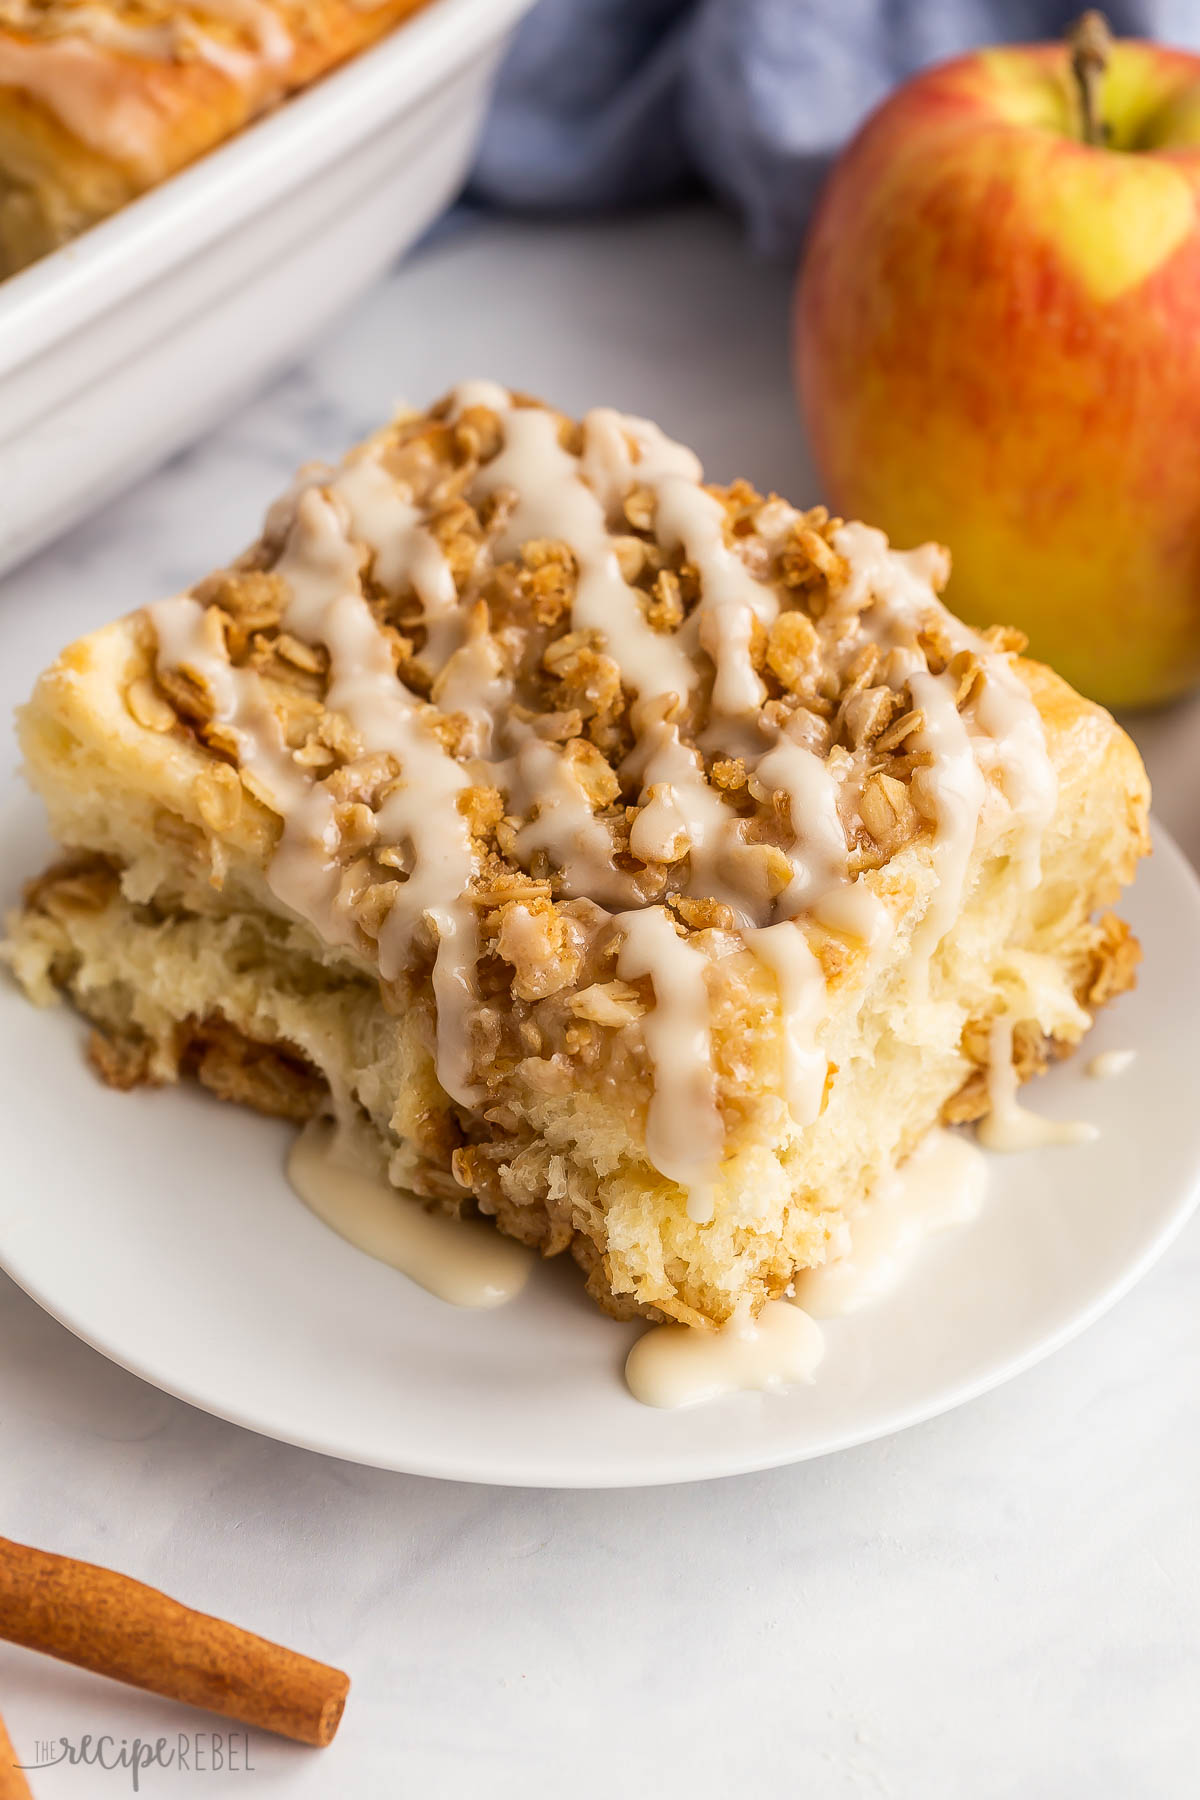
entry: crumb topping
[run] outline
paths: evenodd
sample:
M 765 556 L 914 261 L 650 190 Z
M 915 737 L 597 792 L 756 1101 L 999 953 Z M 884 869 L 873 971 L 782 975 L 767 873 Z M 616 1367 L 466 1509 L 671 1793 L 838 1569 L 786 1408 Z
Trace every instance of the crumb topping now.
M 1018 637 L 970 633 L 939 604 L 949 560 L 934 546 L 900 555 L 876 532 L 760 494 L 745 482 L 705 486 L 697 460 L 646 422 L 598 409 L 578 424 L 530 399 L 479 381 L 465 384 L 427 414 L 404 414 L 334 470 L 310 468 L 269 512 L 262 538 L 239 563 L 147 613 L 155 674 L 128 689 L 129 713 L 150 731 L 187 730 L 214 753 L 197 805 L 214 835 L 234 829 L 246 792 L 283 821 L 271 877 L 277 895 L 330 942 L 354 947 L 394 986 L 432 982 L 439 1079 L 462 1108 L 484 1106 L 511 1069 L 562 1050 L 583 1067 L 618 1033 L 641 1032 L 654 1072 L 647 1151 L 703 1215 L 720 1146 L 717 1089 L 705 1023 L 712 964 L 749 949 L 778 985 L 783 1021 L 815 1018 L 827 974 L 803 927 L 878 945 L 889 921 L 868 880 L 919 837 L 931 843 L 939 894 L 923 928 L 927 955 L 956 908 L 980 812 L 991 790 L 1009 805 L 1031 884 L 1055 789 L 1037 713 L 1009 662 Z M 800 1125 L 820 1107 L 827 1073 L 811 1039 L 788 1029 L 789 1102 Z

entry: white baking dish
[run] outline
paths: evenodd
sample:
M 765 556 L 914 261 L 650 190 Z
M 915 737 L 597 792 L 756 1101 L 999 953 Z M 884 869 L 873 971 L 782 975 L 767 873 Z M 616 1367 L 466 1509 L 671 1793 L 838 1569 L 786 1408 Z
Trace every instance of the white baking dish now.
M 490 79 L 508 33 L 532 0 L 438 0 L 374 47 L 76 241 L 0 285 L 0 570 L 11 566 L 215 421 L 236 398 L 285 364 L 319 328 L 418 236 L 455 192 L 467 168 L 487 100 Z

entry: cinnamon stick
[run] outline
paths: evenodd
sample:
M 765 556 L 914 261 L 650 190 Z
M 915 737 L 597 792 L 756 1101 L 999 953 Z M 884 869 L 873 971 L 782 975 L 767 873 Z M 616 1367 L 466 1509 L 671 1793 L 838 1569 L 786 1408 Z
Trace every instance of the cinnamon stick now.
M 338 1728 L 349 1687 L 346 1674 L 210 1616 L 193 1610 L 153 1588 L 106 1568 L 49 1553 L 0 1538 L 0 1638 L 188 1705 L 200 1707 L 310 1745 L 328 1746 Z
M 17 1764 L 16 1753 L 0 1716 L 0 1800 L 32 1800 L 31 1791 L 22 1770 Z

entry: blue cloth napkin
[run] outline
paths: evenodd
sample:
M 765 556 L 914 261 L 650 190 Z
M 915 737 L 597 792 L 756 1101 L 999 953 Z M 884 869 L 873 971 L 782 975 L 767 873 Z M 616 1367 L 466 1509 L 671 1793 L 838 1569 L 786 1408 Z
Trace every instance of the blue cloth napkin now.
M 828 162 L 866 114 L 896 82 L 925 65 L 981 44 L 1055 38 L 1083 9 L 1082 0 L 637 0 L 542 0 L 520 29 L 502 72 L 471 188 L 474 199 L 509 208 L 562 212 L 659 201 L 702 181 L 732 202 L 744 216 L 754 245 L 771 254 L 795 249 Z M 1114 31 L 1200 49 L 1200 4 L 1195 0 L 1114 0 L 1105 9 Z

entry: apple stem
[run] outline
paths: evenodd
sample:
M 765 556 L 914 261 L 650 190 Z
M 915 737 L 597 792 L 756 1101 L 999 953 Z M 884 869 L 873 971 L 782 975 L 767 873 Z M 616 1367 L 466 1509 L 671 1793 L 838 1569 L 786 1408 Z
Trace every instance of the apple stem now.
M 1108 129 L 1100 113 L 1100 86 L 1107 66 L 1112 44 L 1112 34 L 1105 16 L 1097 10 L 1088 10 L 1067 30 L 1066 41 L 1071 53 L 1071 66 L 1078 90 L 1081 109 L 1083 140 L 1087 145 L 1102 146 L 1107 142 Z

